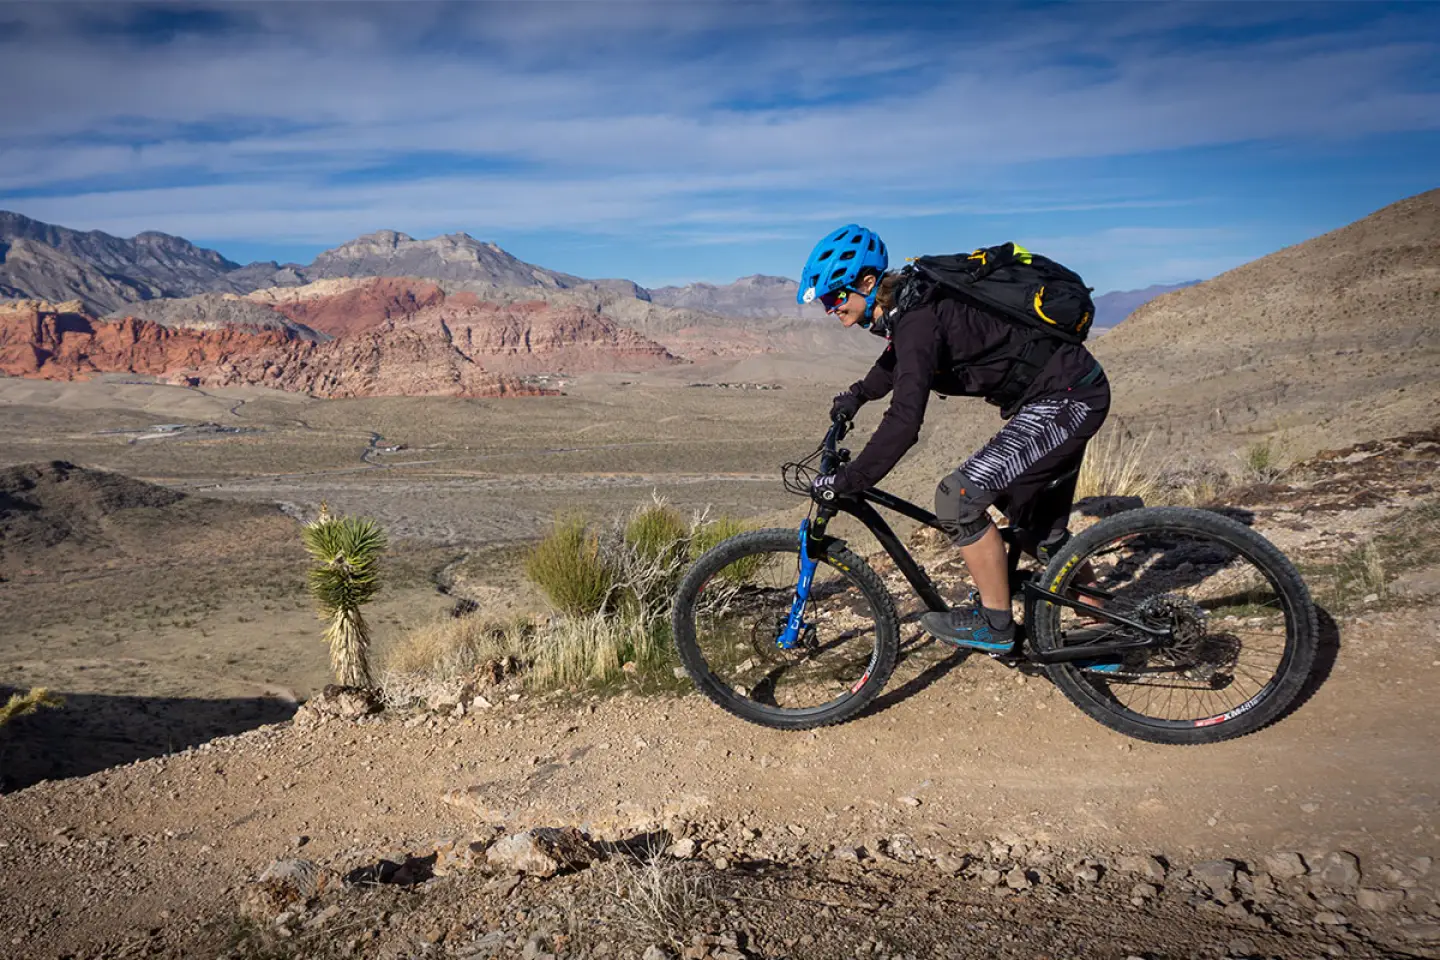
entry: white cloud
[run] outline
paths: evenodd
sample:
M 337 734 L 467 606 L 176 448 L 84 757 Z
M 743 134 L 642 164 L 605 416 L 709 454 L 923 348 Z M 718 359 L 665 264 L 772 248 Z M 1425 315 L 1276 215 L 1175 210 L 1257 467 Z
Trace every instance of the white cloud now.
M 50 220 L 126 234 L 149 228 L 221 238 L 325 244 L 388 224 L 419 234 L 442 230 L 660 231 L 677 242 L 714 245 L 736 236 L 791 237 L 789 226 L 825 220 L 1051 210 L 1113 211 L 1185 203 L 1185 196 L 1129 195 L 1100 183 L 1077 184 L 1065 165 L 1075 161 L 1259 141 L 1296 142 L 1440 127 L 1440 93 L 1425 70 L 1440 57 L 1440 45 L 1402 18 L 1372 17 L 1358 28 L 1324 8 L 1215 5 L 1054 7 L 980 21 L 962 4 L 903 16 L 858 17 L 862 7 L 838 5 L 585 2 L 460 5 L 213 4 L 211 17 L 149 46 L 123 29 L 137 17 L 134 7 L 0 6 L 0 18 L 29 24 L 19 42 L 0 46 L 0 83 L 27 96 L 10 98 L 0 122 L 0 203 Z M 433 167 L 417 153 L 489 159 L 518 167 L 505 175 Z M 1202 29 L 1229 38 L 1181 45 L 1177 31 Z M 1288 39 L 1235 39 L 1276 23 Z M 376 167 L 397 168 L 373 180 L 344 176 Z

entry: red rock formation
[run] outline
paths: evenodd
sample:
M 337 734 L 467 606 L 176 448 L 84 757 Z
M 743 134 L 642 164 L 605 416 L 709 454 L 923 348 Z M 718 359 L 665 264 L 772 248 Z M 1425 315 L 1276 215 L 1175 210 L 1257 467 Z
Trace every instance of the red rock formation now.
M 399 328 L 391 326 L 323 343 L 294 341 L 246 356 L 237 356 L 196 374 L 205 386 L 255 385 L 331 398 L 371 396 L 490 396 L 543 395 L 554 392 L 508 377 L 494 375 L 453 348 L 439 324 Z
M 589 310 L 536 301 L 512 304 L 485 303 L 472 293 L 446 297 L 435 285 L 383 278 L 323 294 L 311 290 L 292 299 L 277 290 L 269 304 L 295 321 L 341 336 L 323 343 L 294 339 L 287 331 L 225 327 L 200 330 L 133 319 L 104 322 L 84 314 L 78 301 L 57 306 L 28 300 L 0 309 L 0 373 L 51 379 L 72 379 L 100 372 L 135 372 L 215 386 L 255 385 L 328 397 L 417 395 L 494 396 L 552 393 L 523 380 L 527 374 L 633 370 L 680 362 L 660 345 Z
M 269 305 L 278 312 L 313 329 L 338 337 L 375 329 L 392 320 L 401 320 L 446 300 L 444 292 L 435 284 L 403 278 L 376 278 L 332 295 L 285 300 L 277 296 Z
M 209 331 L 177 329 L 131 318 L 111 322 L 101 321 L 85 313 L 78 300 L 55 305 L 44 301 L 19 301 L 0 305 L 0 372 L 13 376 L 58 380 L 83 379 L 100 372 L 124 372 L 163 376 L 177 369 L 206 367 L 233 356 L 272 347 L 287 341 L 284 331 L 251 331 L 237 328 Z

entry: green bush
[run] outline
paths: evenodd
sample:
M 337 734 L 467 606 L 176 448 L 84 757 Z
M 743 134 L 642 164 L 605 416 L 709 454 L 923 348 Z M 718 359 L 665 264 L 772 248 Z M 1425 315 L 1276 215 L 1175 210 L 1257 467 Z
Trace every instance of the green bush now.
M 592 531 L 584 516 L 574 515 L 557 520 L 554 529 L 531 550 L 526 559 L 525 570 L 527 577 L 536 584 L 555 607 L 564 615 L 579 617 L 595 615 L 606 609 L 617 586 L 618 572 L 607 553 L 601 549 L 600 537 Z
M 723 514 L 714 519 L 697 527 L 693 533 L 690 541 L 691 557 L 696 559 L 725 540 L 752 529 L 749 524 Z M 737 586 L 749 583 L 765 564 L 774 558 L 763 554 L 758 554 L 736 561 L 725 568 L 719 575 L 722 580 Z
M 675 510 L 661 502 L 636 509 L 626 524 L 623 535 L 623 540 L 630 553 L 640 562 L 666 564 L 683 559 L 689 534 L 688 525 Z

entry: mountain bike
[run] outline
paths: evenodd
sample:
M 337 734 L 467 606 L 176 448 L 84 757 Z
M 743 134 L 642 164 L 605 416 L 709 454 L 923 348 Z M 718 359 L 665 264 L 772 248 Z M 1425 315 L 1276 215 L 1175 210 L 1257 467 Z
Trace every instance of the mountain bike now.
M 1019 629 L 1014 647 L 993 657 L 1010 665 L 1037 664 L 1070 701 L 1100 723 L 1129 736 L 1170 745 L 1212 743 L 1252 733 L 1278 718 L 1299 697 L 1316 655 L 1319 623 L 1308 589 L 1293 565 L 1274 545 L 1246 525 L 1210 510 L 1143 506 L 1104 518 L 1071 538 L 1041 571 L 1022 572 L 1014 532 L 1003 526 Z M 880 506 L 938 531 L 935 514 L 882 490 L 874 489 L 814 507 L 797 529 L 763 529 L 732 536 L 696 559 L 678 587 L 672 613 L 673 634 L 683 666 L 700 692 L 729 713 L 767 727 L 800 731 L 854 718 L 880 693 L 898 664 L 901 624 L 891 592 L 869 563 L 828 530 L 836 515 L 849 514 L 867 528 L 929 610 L 948 610 L 946 599 L 876 508 Z M 837 447 L 849 425 L 837 420 L 813 454 L 782 469 L 786 490 L 808 496 L 816 472 L 833 473 L 850 455 Z

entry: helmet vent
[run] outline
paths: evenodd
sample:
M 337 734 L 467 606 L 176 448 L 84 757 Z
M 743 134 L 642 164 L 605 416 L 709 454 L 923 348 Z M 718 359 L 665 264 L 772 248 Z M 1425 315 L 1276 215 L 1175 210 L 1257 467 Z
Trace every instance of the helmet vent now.
M 802 272 L 802 277 L 808 280 L 797 293 L 797 302 L 806 303 L 844 288 L 852 288 L 862 273 L 869 270 L 881 275 L 888 269 L 888 254 L 884 243 L 874 232 L 852 223 L 838 229 L 823 239 L 814 249 Z

